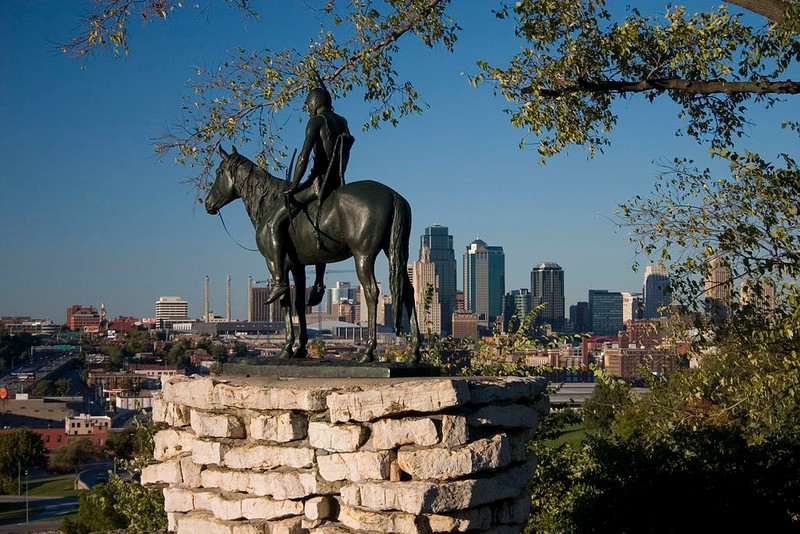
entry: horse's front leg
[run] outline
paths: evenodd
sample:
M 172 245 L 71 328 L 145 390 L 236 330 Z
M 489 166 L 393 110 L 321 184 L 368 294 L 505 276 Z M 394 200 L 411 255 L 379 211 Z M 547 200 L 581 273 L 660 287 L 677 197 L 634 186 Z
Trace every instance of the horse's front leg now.
M 306 314 L 306 297 L 305 293 L 306 285 L 305 268 L 301 266 L 292 270 L 295 286 L 295 310 L 298 318 L 299 332 L 299 345 L 293 356 L 295 358 L 305 358 L 308 354 L 307 348 L 308 338 Z
M 291 310 L 291 299 L 288 292 L 282 296 L 280 300 L 281 311 L 283 315 L 285 326 L 285 342 L 278 358 L 291 358 L 294 356 L 293 347 L 295 340 L 295 336 L 293 326 Z

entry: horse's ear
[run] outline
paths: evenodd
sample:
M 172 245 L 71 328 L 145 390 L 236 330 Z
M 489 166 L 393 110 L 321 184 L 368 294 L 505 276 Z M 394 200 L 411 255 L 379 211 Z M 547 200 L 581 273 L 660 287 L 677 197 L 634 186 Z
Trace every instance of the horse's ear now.
M 232 153 L 236 155 L 238 155 L 238 152 L 235 146 L 232 145 Z
M 225 160 L 229 158 L 229 154 L 225 151 L 221 145 L 219 147 L 219 152 L 224 161 Z M 234 151 L 235 153 L 235 148 Z

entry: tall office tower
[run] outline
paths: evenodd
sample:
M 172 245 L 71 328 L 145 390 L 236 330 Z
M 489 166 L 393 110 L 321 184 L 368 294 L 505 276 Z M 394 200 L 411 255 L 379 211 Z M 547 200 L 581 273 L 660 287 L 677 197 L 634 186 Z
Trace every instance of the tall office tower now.
M 585 333 L 589 331 L 589 312 L 588 314 L 589 304 L 585 301 L 580 301 L 573 305 L 570 306 L 570 322 L 573 333 Z
M 709 263 L 709 272 L 704 282 L 705 294 L 705 309 L 707 314 L 719 318 L 727 318 L 730 313 L 733 285 L 731 269 L 727 261 L 717 256 L 711 259 Z
M 357 286 L 357 292 L 358 296 L 357 299 L 359 323 L 367 324 L 369 311 L 365 299 L 365 293 L 362 286 Z M 385 302 L 385 296 L 383 295 L 381 283 L 378 280 L 377 285 L 377 292 L 378 298 L 376 316 L 376 324 L 381 325 L 386 325 Z
M 623 330 L 624 326 L 622 319 L 622 294 L 619 292 L 610 292 L 606 290 L 589 290 L 589 328 L 596 336 L 617 336 L 619 331 Z
M 624 324 L 631 320 L 642 319 L 643 303 L 644 298 L 642 293 L 622 292 L 623 304 L 623 312 L 622 319 Z
M 527 316 L 532 311 L 532 300 L 530 291 L 525 288 L 514 290 L 504 296 L 503 317 L 503 328 L 505 332 L 509 332 L 510 323 L 513 316 L 514 318 L 514 329 L 515 333 L 519 328 L 521 324 Z
M 740 301 L 742 305 L 751 305 L 758 309 L 765 312 L 774 310 L 776 303 L 775 287 L 771 281 L 763 279 L 756 281 L 745 281 L 740 288 Z
M 463 258 L 464 270 L 464 283 L 465 305 L 468 310 L 477 314 L 479 327 L 491 331 L 495 319 L 502 314 L 503 298 L 505 291 L 505 258 L 502 246 L 488 246 L 483 240 L 477 239 L 466 247 Z
M 534 320 L 534 325 L 539 326 L 549 324 L 554 332 L 562 332 L 564 327 L 565 311 L 564 284 L 564 271 L 556 262 L 541 262 L 531 270 L 531 282 L 530 289 L 533 307 L 544 305 L 543 309 L 538 312 Z
M 252 279 L 248 279 L 248 320 L 252 322 L 268 322 L 274 319 L 271 313 L 272 309 L 272 305 L 267 305 L 266 300 L 269 293 L 269 287 L 266 285 L 253 285 Z M 280 312 L 275 317 L 280 317 Z M 262 284 L 265 282 L 259 282 Z
M 439 278 L 437 274 L 435 265 L 430 258 L 430 249 L 423 244 L 420 260 L 412 263 L 408 266 L 409 275 L 414 291 L 414 297 L 417 315 L 420 323 L 420 327 L 424 333 L 443 334 L 442 325 L 443 321 L 439 291 Z M 430 298 L 426 306 L 427 295 L 430 290 Z M 396 304 L 400 306 L 401 302 Z
M 671 299 L 669 288 L 670 279 L 666 268 L 663 263 L 647 265 L 644 278 L 644 305 L 642 318 L 647 319 L 651 319 L 661 317 L 667 315 Z
M 430 260 L 435 266 L 436 273 L 439 279 L 439 291 L 438 295 L 441 311 L 441 328 L 444 335 L 452 334 L 452 314 L 456 310 L 457 274 L 457 265 L 453 243 L 453 238 L 449 233 L 448 227 L 435 224 L 426 228 L 420 240 L 420 261 L 422 258 L 423 248 L 428 247 Z
M 156 319 L 171 320 L 188 320 L 188 303 L 178 296 L 161 296 L 155 304 L 156 314 Z
M 330 314 L 336 314 L 339 305 L 348 301 L 352 304 L 357 299 L 357 288 L 353 287 L 351 282 L 337 281 L 334 286 L 327 289 L 328 299 L 326 306 L 326 312 Z

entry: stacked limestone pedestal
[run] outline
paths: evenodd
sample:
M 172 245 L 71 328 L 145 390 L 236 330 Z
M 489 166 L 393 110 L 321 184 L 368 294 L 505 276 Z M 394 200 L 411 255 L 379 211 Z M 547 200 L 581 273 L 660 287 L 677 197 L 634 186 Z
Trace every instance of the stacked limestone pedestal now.
M 519 533 L 526 523 L 530 506 L 529 485 L 536 459 L 525 449 L 535 430 L 538 417 L 547 411 L 546 380 L 540 377 L 473 378 L 461 377 L 357 379 L 304 378 L 286 379 L 259 377 L 190 378 L 177 376 L 164 383 L 161 399 L 153 402 L 154 419 L 170 426 L 156 434 L 155 463 L 142 472 L 142 484 L 163 488 L 170 530 L 180 534 L 309 533 L 313 534 L 459 532 Z

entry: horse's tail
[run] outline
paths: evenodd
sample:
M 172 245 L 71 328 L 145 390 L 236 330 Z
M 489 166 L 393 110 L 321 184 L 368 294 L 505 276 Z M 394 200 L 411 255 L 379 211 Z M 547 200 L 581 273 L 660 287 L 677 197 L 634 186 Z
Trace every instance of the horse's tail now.
M 391 232 L 389 243 L 389 254 L 390 284 L 394 322 L 394 331 L 399 334 L 402 330 L 403 310 L 408 301 L 411 284 L 408 278 L 407 266 L 409 253 L 408 247 L 411 230 L 411 210 L 407 201 L 395 193 L 394 200 Z M 413 306 L 413 294 L 409 296 Z

